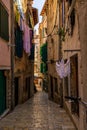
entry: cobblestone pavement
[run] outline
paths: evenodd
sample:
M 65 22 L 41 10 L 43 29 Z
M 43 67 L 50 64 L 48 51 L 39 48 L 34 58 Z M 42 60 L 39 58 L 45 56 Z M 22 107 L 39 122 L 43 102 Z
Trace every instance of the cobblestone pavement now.
M 32 98 L 25 103 L 17 106 L 12 113 L 8 114 L 6 117 L 1 120 L 0 121 L 0 130 L 75 130 L 74 126 L 73 125 L 65 111 L 58 106 L 59 105 L 48 100 L 48 97 L 46 93 L 44 92 L 37 92 Z

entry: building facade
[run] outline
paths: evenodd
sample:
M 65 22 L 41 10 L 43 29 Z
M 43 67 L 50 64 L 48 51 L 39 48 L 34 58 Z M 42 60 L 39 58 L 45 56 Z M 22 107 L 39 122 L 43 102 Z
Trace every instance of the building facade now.
M 49 98 L 61 105 L 59 106 L 64 106 L 66 109 L 72 120 L 72 121 L 78 130 L 86 130 L 87 128 L 87 112 L 86 87 L 86 55 L 86 35 L 86 15 L 87 5 L 86 7 L 87 2 L 86 1 L 66 0 L 58 1 L 48 0 L 47 3 L 48 1 L 47 7 L 48 5 L 47 14 L 47 31 L 48 39 L 47 37 L 48 45 L 48 63 L 49 87 Z M 61 72 L 62 76 L 61 77 L 60 72 L 58 69 L 59 65 L 56 72 L 56 63 L 61 66 L 62 70 Z M 68 73 L 66 76 L 66 66 L 68 66 L 67 73 Z M 81 15 L 83 10 L 83 15 Z M 69 63 L 68 65 L 66 64 Z
M 10 75 L 11 63 L 10 58 L 11 42 L 10 38 L 11 36 L 11 25 L 10 27 L 11 23 L 10 24 L 11 20 L 10 18 L 11 14 L 10 5 L 10 0 L 6 1 L 7 0 L 1 0 L 0 3 L 0 58 L 1 56 L 0 61 L 0 115 L 6 110 L 8 109 L 9 105 L 9 99 L 10 101 L 9 97 L 11 93 L 12 92 L 8 91 L 10 87 Z
M 81 112 L 80 117 L 80 124 L 79 122 L 80 126 L 80 129 L 86 130 L 87 128 L 87 75 L 86 77 L 87 73 L 86 67 L 87 65 L 87 60 L 86 56 L 87 52 L 87 44 L 86 46 L 87 42 L 87 36 L 86 38 L 87 30 L 87 16 L 86 18 L 87 12 L 87 1 L 85 0 L 82 1 L 80 0 L 78 1 L 79 5 L 78 3 L 79 6 L 78 8 L 79 22 L 79 34 L 81 46 L 81 63 L 82 61 L 81 65 L 82 69 L 81 70 L 82 75 L 81 90 L 82 92 L 81 97 L 82 103 L 80 105 L 80 114 Z
M 39 25 L 40 42 L 40 70 L 41 74 L 42 82 L 41 82 L 43 90 L 47 91 L 48 93 L 48 72 L 47 57 L 47 52 L 48 54 L 47 49 L 48 44 L 47 41 L 47 2 L 46 0 L 41 11 L 40 15 L 42 16 L 42 20 L 40 24 Z
M 70 63 L 70 72 L 67 76 L 63 78 L 63 94 L 64 102 L 63 102 L 70 115 L 74 122 L 77 128 L 80 129 L 79 126 L 79 121 L 81 114 L 80 108 L 80 104 L 78 100 L 71 100 L 72 98 L 76 98 L 81 97 L 82 93 L 81 82 L 81 49 L 79 35 L 78 17 L 78 2 L 74 1 L 69 1 L 63 1 L 60 3 L 60 7 L 62 11 L 61 13 L 60 11 L 60 28 L 64 29 L 64 42 L 62 39 L 63 35 L 60 35 L 61 40 L 61 44 L 62 48 L 61 50 L 62 56 L 64 60 L 65 64 L 69 59 Z M 69 97 L 69 100 L 65 100 L 67 99 L 64 97 Z
M 38 21 L 38 11 L 36 8 L 32 7 L 33 0 L 19 1 L 14 1 L 14 2 L 9 0 L 9 1 L 2 0 L 1 2 L 0 0 L 0 58 L 0 85 L 1 83 L 0 92 L 0 114 L 1 116 L 6 109 L 7 113 L 8 111 L 14 109 L 15 106 L 26 101 L 27 100 L 32 96 L 34 95 L 34 53 L 33 34 L 33 30 Z
M 15 60 L 14 77 L 15 84 L 14 95 L 14 99 L 15 103 L 14 104 L 15 106 L 20 103 L 22 103 L 29 99 L 30 97 L 34 95 L 34 47 L 35 47 L 33 42 L 34 32 L 34 27 L 38 21 L 37 18 L 38 20 L 37 12 L 35 12 L 38 10 L 32 7 L 33 2 L 32 0 L 22 1 L 22 8 L 24 9 L 20 10 L 18 7 L 18 3 L 16 3 L 14 4 L 15 22 L 15 47 Z M 25 12 L 22 12 L 23 11 Z
M 40 75 L 40 47 L 39 34 L 34 34 L 34 37 L 35 41 L 34 39 L 35 47 L 35 54 L 34 67 L 34 75 L 35 77 L 39 77 Z
M 57 0 L 53 1 L 54 0 L 48 0 L 47 7 L 47 34 L 48 50 L 48 76 L 49 78 L 48 83 L 49 99 L 50 99 L 56 102 L 62 106 L 63 99 L 62 94 L 62 84 L 61 80 L 57 74 L 56 69 L 56 63 L 60 58 L 60 41 L 58 33 L 59 23 L 59 2 Z

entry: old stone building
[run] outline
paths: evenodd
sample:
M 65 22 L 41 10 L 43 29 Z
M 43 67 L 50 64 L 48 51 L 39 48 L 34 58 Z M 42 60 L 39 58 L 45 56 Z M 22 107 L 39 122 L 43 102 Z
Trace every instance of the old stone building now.
M 47 44 L 48 46 L 47 39 L 47 2 L 46 0 L 41 11 L 40 15 L 42 16 L 42 20 L 40 24 L 39 25 L 40 40 L 40 58 L 41 56 L 40 63 L 40 67 L 42 82 L 41 82 L 43 89 L 43 90 L 48 91 L 48 76 L 47 71 L 48 73 L 47 59 Z
M 60 3 L 60 7 L 62 11 L 60 14 L 61 15 L 60 19 L 61 23 L 60 28 L 63 29 L 64 29 L 64 36 L 61 33 L 60 39 L 61 37 L 61 44 L 62 48 L 61 50 L 62 56 L 65 62 L 69 60 L 70 62 L 70 74 L 63 78 L 63 90 L 64 104 L 69 113 L 73 120 L 77 128 L 80 129 L 79 126 L 79 117 L 81 116 L 80 105 L 78 99 L 79 96 L 80 98 L 82 93 L 81 88 L 81 51 L 79 35 L 78 17 L 78 2 L 74 1 L 71 1 L 67 0 L 69 1 L 64 1 Z M 75 98 L 77 98 L 77 101 L 73 100 L 70 100 L 70 99 Z M 65 97 L 68 97 L 69 99 L 69 100 L 66 100 Z M 63 42 L 62 37 L 64 37 L 64 40 Z
M 40 45 L 39 38 L 39 34 L 36 34 L 35 32 L 34 36 L 35 50 L 35 54 L 34 67 L 34 76 L 38 78 L 40 75 Z
M 72 120 L 77 128 L 77 129 L 86 130 L 87 128 L 87 102 L 85 93 L 87 89 L 86 88 L 86 78 L 85 80 L 86 74 L 83 73 L 86 72 L 86 69 L 84 65 L 86 65 L 85 63 L 86 59 L 84 55 L 84 54 L 86 54 L 85 50 L 87 46 L 83 47 L 86 42 L 85 36 L 86 32 L 86 17 L 85 19 L 87 7 L 85 1 L 75 1 L 69 0 L 67 1 L 62 1 L 61 5 L 60 3 L 60 8 L 62 8 L 62 14 L 61 12 L 62 20 L 60 16 L 61 24 L 62 22 L 61 26 L 64 30 L 64 39 L 65 41 L 62 40 L 62 47 L 61 52 L 63 56 L 64 61 L 66 62 L 66 60 L 70 60 L 70 73 L 67 78 L 66 76 L 63 80 L 63 97 L 67 96 L 70 100 L 66 100 L 64 97 L 64 104 Z M 84 13 L 81 12 L 83 10 Z M 84 78 L 83 75 L 85 76 Z M 73 101 L 72 99 L 73 97 Z M 85 9 L 82 9 L 83 8 Z M 84 14 L 84 17 L 83 15 Z
M 80 120 L 79 125 L 80 123 L 80 129 L 86 130 L 87 128 L 87 75 L 86 77 L 87 73 L 87 68 L 86 70 L 87 64 L 87 56 L 86 58 L 87 50 L 87 36 L 86 38 L 87 30 L 87 16 L 86 18 L 87 14 L 87 1 L 85 0 L 78 0 L 79 4 L 78 8 L 79 22 L 79 34 L 81 46 L 81 67 L 82 67 L 81 71 L 82 75 L 81 90 L 81 99 L 82 103 L 80 105 L 80 111 L 81 115 L 80 116 Z
M 4 111 L 5 113 L 14 108 L 17 105 L 24 102 L 30 98 L 34 93 L 34 53 L 33 34 L 33 30 L 38 21 L 38 11 L 36 8 L 32 7 L 32 4 L 33 0 L 19 1 L 15 1 L 13 4 L 13 1 L 7 1 L 3 0 L 1 1 L 0 2 L 0 47 L 1 45 L 0 50 L 0 83 L 1 84 L 0 91 L 0 115 L 2 115 Z
M 70 0 L 66 0 L 58 1 L 48 0 L 47 3 L 48 1 L 47 7 L 48 5 L 47 14 L 47 34 L 48 40 L 47 38 L 48 44 L 48 65 L 49 85 L 49 98 L 61 105 L 65 107 L 73 122 L 77 129 L 86 130 L 87 128 L 87 112 L 86 87 L 86 47 L 86 26 L 86 15 L 87 5 L 86 7 L 87 2 L 83 1 Z M 67 66 L 67 60 L 70 63 L 68 67 L 70 69 L 68 75 L 63 75 L 63 77 L 60 76 L 57 72 L 55 68 L 56 64 L 54 63 L 59 63 L 63 60 L 64 67 L 66 64 Z M 84 15 L 81 15 L 82 13 L 81 14 L 82 9 Z
M 32 0 L 27 0 L 29 1 L 22 1 L 22 7 L 25 12 L 20 11 L 20 8 L 18 7 L 14 10 L 15 14 L 15 46 L 16 44 L 15 51 L 15 63 L 14 74 L 15 80 L 14 78 L 15 83 L 14 96 L 14 101 L 15 101 L 14 105 L 25 102 L 28 99 L 32 96 L 33 96 L 34 92 L 34 51 L 33 34 L 34 33 L 33 31 L 34 27 L 38 21 L 37 10 L 37 9 L 32 7 Z M 20 6 L 17 4 L 13 6 Z
M 8 109 L 9 105 L 9 99 L 10 101 L 9 97 L 11 94 L 10 90 L 9 92 L 10 84 L 10 73 L 11 65 L 10 58 L 11 42 L 11 38 L 10 40 L 11 34 L 11 18 L 10 20 L 11 16 L 10 18 L 11 14 L 10 5 L 10 0 L 6 1 L 7 0 L 0 0 L 0 115 L 2 115 L 4 111 L 6 111 Z
M 40 26 L 39 28 L 41 43 L 40 41 L 40 45 L 44 44 L 46 42 L 47 38 L 46 35 L 47 37 L 47 2 L 46 0 L 41 11 L 40 15 L 42 16 L 42 20 L 39 26 Z
M 47 7 L 47 34 L 48 50 L 48 75 L 49 79 L 48 82 L 49 98 L 50 99 L 56 102 L 62 106 L 62 101 L 63 97 L 62 96 L 62 91 L 61 93 L 62 89 L 62 83 L 58 75 L 57 76 L 56 68 L 56 64 L 55 64 L 60 58 L 60 41 L 58 33 L 59 23 L 59 2 L 57 0 L 53 1 L 54 0 L 48 0 Z

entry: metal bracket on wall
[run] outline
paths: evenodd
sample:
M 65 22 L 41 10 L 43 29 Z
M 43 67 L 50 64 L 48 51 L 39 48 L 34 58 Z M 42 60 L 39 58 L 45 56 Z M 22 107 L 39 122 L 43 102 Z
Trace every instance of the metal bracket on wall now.
M 11 47 L 15 47 L 15 45 L 13 44 L 6 44 Z

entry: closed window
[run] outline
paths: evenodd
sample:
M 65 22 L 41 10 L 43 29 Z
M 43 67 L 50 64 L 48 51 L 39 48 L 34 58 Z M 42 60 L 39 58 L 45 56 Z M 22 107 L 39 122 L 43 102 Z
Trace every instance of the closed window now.
M 66 26 L 65 25 L 65 1 L 63 1 L 62 4 L 62 27 Z
M 68 77 L 65 77 L 64 80 L 65 93 L 65 96 L 69 96 L 69 92 L 68 83 Z
M 77 98 L 79 97 L 79 93 L 78 88 L 79 88 L 78 83 L 78 55 L 77 54 L 73 55 L 71 58 L 70 56 L 71 70 L 70 78 L 71 88 L 71 96 Z M 79 102 L 77 101 L 73 101 L 75 102 L 71 102 L 71 110 L 73 114 L 77 114 L 79 117 Z
M 54 78 L 55 90 L 56 93 L 58 93 L 58 87 L 57 78 Z
M 0 38 L 1 36 L 4 40 L 9 41 L 9 25 L 8 18 L 8 14 L 4 7 L 3 7 L 1 3 L 0 4 Z
M 69 26 L 69 35 L 71 35 L 72 37 L 73 33 L 75 24 L 75 8 L 73 8 L 73 9 L 69 17 L 68 16 Z M 70 9 L 72 2 L 72 0 L 68 0 L 68 9 Z

